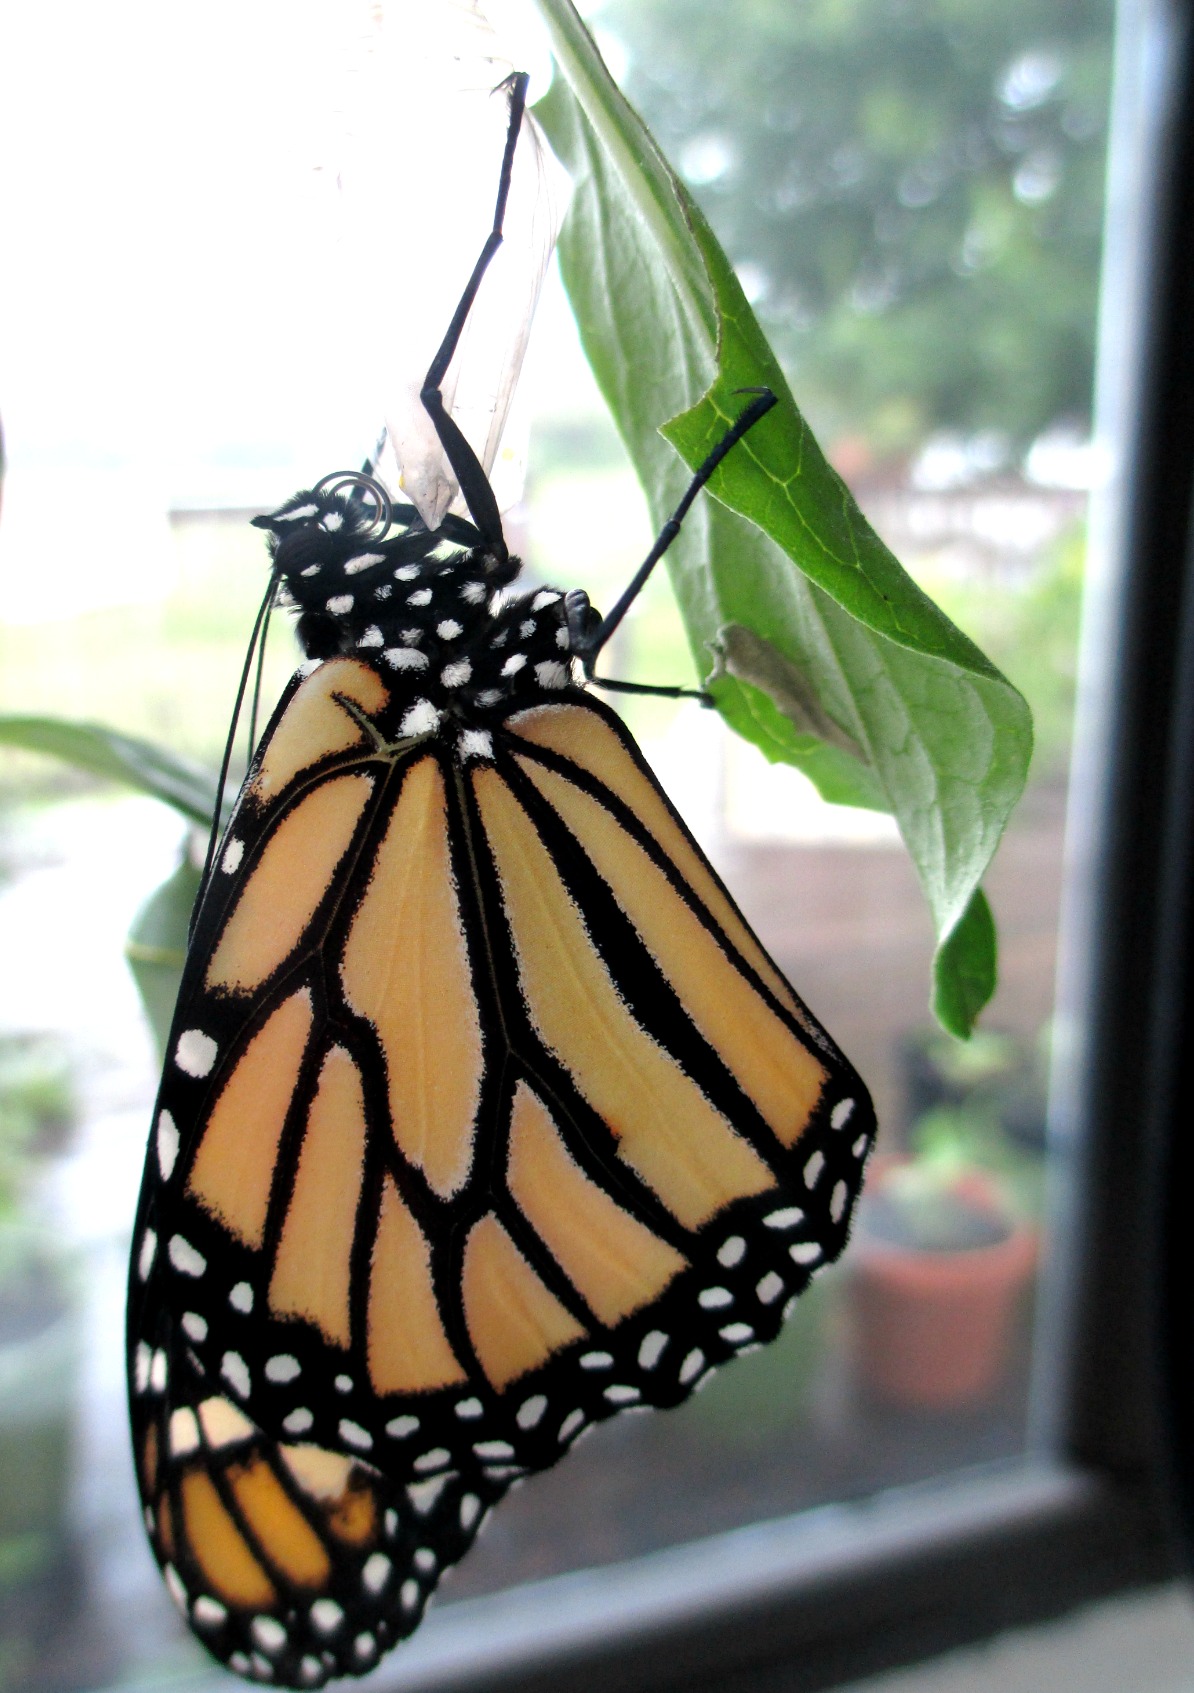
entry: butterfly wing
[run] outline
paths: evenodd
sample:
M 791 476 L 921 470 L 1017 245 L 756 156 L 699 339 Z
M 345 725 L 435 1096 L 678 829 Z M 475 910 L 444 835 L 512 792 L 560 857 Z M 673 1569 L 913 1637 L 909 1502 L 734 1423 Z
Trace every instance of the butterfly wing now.
M 174 1336 L 162 1305 L 155 1333 L 135 1344 L 132 1395 L 133 1444 L 148 1536 L 171 1594 L 199 1639 L 228 1667 L 249 1678 L 296 1687 L 316 1687 L 332 1676 L 367 1673 L 385 1650 L 415 1629 L 442 1570 L 465 1552 L 501 1488 L 474 1488 L 448 1475 L 428 1486 L 404 1488 L 357 1458 L 307 1443 L 273 1441 L 254 1425 L 234 1399 L 206 1379 L 184 1337 Z
M 253 1462 L 319 1530 L 288 1455 L 295 1448 L 336 1455 L 381 1513 L 427 1510 L 418 1531 L 367 1551 L 388 1558 L 393 1580 L 374 1596 L 360 1555 L 323 1535 L 326 1596 L 379 1648 L 414 1626 L 392 1595 L 426 1590 L 467 1545 L 481 1512 L 518 1477 L 553 1464 L 587 1426 L 630 1406 L 680 1403 L 715 1365 L 777 1334 L 789 1301 L 843 1244 L 874 1126 L 866 1089 L 766 956 L 611 711 L 572 689 L 447 737 L 376 666 L 334 658 L 291 684 L 233 816 L 200 917 L 152 1133 L 134 1249 L 130 1307 L 130 1371 L 147 1511 L 188 1529 L 189 1564 L 159 1525 L 150 1534 L 196 1622 L 203 1534 L 185 1518 L 183 1476 L 205 1475 L 276 1595 L 252 1615 L 217 1597 L 233 1619 L 214 1648 L 236 1668 L 285 1634 L 270 1673 L 306 1676 L 330 1649 L 337 1674 L 372 1663 L 317 1642 L 280 1564 L 234 1511 L 226 1465 Z M 215 1400 L 242 1432 L 224 1448 L 169 1437 Z M 145 1397 L 160 1378 L 184 1392 L 150 1415 Z M 171 1479 L 150 1486 L 151 1438 Z

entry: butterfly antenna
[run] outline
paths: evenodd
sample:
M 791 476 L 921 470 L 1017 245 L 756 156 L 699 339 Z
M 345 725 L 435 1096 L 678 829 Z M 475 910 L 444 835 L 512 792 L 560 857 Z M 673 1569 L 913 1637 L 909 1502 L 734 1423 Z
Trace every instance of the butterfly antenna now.
M 215 802 L 198 894 L 192 912 L 188 936 L 193 936 L 195 925 L 209 886 L 216 849 L 220 836 L 223 806 L 238 727 L 250 676 L 259 643 L 264 651 L 263 630 L 271 611 L 277 586 L 277 577 L 271 574 L 270 582 L 257 613 L 243 664 L 217 782 Z M 256 693 L 255 689 L 254 714 L 256 710 Z
M 420 397 L 459 484 L 462 496 L 483 541 L 503 562 L 508 556 L 498 505 L 487 476 L 470 443 L 445 410 L 441 388 L 486 270 L 503 240 L 502 230 L 512 177 L 515 150 L 525 108 L 528 75 L 520 72 L 508 79 L 510 113 L 492 229 L 487 238 L 443 340 L 427 372 Z

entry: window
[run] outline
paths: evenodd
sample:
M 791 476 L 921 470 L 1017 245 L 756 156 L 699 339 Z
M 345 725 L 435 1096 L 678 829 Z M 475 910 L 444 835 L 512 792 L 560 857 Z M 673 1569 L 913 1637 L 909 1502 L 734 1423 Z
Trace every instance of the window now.
M 641 712 L 635 730 L 793 981 L 871 1081 L 893 1147 L 924 1133 L 996 1145 L 1000 1173 L 1047 1222 L 1034 1322 L 1019 1310 L 983 1394 L 947 1411 L 888 1381 L 864 1384 L 857 1254 L 811 1291 L 780 1345 L 734 1366 L 680 1414 L 620 1419 L 502 1506 L 419 1635 L 378 1673 L 397 1685 L 694 1687 L 819 1687 L 1166 1572 L 1150 1278 L 1182 950 L 1168 915 L 1189 851 L 1175 773 L 1189 767 L 1178 704 L 1192 660 L 1184 627 L 1191 386 L 1180 339 L 1187 260 L 1189 38 L 1160 0 L 1138 0 L 1121 16 L 1099 394 L 1117 468 L 1095 509 L 1095 579 L 1087 597 L 1078 745 L 1063 833 L 1065 700 L 1041 691 L 1054 748 L 999 857 L 991 885 L 1004 943 L 1004 988 L 987 1021 L 1006 1038 L 984 1049 L 995 1078 L 951 1075 L 923 1034 L 930 936 L 908 869 L 873 813 L 836 813 L 717 738 L 701 713 Z M 204 98 L 171 127 L 160 67 L 97 92 L 93 61 L 118 74 L 108 35 L 77 15 L 56 94 L 3 102 L 33 128 L 40 171 L 9 199 L 28 256 L 4 320 L 31 327 L 5 354 L 12 474 L 0 545 L 7 560 L 4 708 L 98 716 L 212 756 L 259 582 L 260 556 L 240 513 L 357 454 L 360 396 L 332 385 L 356 426 L 320 414 L 311 367 L 293 349 L 330 311 L 332 276 L 295 281 L 295 320 L 271 336 L 268 322 L 292 249 L 261 257 L 260 232 L 306 227 L 308 201 L 280 199 L 249 121 L 264 52 L 291 38 L 293 13 L 265 8 L 259 41 L 228 52 L 210 7 L 177 17 L 166 60 L 204 55 L 232 113 L 213 157 L 177 137 L 210 134 Z M 118 955 L 129 916 L 177 857 L 178 829 L 151 803 L 64 799 L 42 765 L 12 766 L 0 918 L 9 967 L 0 1000 L 10 1143 L 36 1188 L 38 1226 L 69 1238 L 68 1298 L 42 1318 L 15 1299 L 1 1389 L 0 1598 L 6 1671 L 38 1691 L 203 1673 L 141 1545 L 126 1450 L 120 1369 L 123 1253 L 155 1076 Z M 861 380 L 875 333 L 900 305 L 896 259 L 818 300 L 729 203 L 742 137 L 720 130 L 669 53 L 648 51 L 657 11 L 629 0 L 594 19 L 626 53 L 628 79 L 710 205 L 761 304 L 832 345 L 809 404 L 873 513 L 965 619 L 986 617 L 1012 674 L 1051 616 L 1041 668 L 1067 661 L 1081 503 L 1074 442 L 1052 433 L 1057 397 L 1024 414 L 1037 439 L 1036 481 L 1018 473 L 1027 442 L 1004 444 L 977 413 L 952 438 L 893 412 L 891 394 Z M 546 399 L 532 454 L 526 548 L 535 571 L 605 596 L 645 551 L 646 521 L 549 320 L 539 358 L 567 381 Z M 1091 9 L 1078 79 L 1044 23 L 1026 8 L 1023 40 L 985 91 L 1013 212 L 1056 204 L 1065 165 L 1098 151 L 1110 20 Z M 820 185 L 751 157 L 771 228 L 819 193 L 845 252 L 865 158 L 847 137 L 828 150 Z M 132 241 L 146 204 L 103 195 L 146 152 L 125 109 L 162 128 L 164 257 Z M 661 680 L 686 679 L 661 584 L 618 656 Z M 892 179 L 899 216 L 937 215 L 948 159 L 926 147 Z M 1038 1041 L 1051 1013 L 1055 930 L 1063 934 L 1046 1195 L 1038 1194 L 1044 1097 Z M 44 1031 L 68 1030 L 82 1124 L 55 1143 L 65 1088 Z M 67 96 L 95 116 L 95 147 L 52 157 Z M 877 147 L 900 116 L 891 101 L 838 94 Z M 998 219 L 968 225 L 954 255 L 961 273 L 981 277 Z M 54 43 L 33 15 L 7 65 L 40 70 Z M 99 274 L 93 318 L 70 278 L 133 250 L 136 261 Z M 801 101 L 770 100 L 762 127 L 792 137 Z M 850 438 L 851 380 L 868 409 L 866 440 Z M 916 241 L 883 219 L 888 250 L 910 263 Z M 228 364 L 214 358 L 225 316 L 243 338 Z M 1043 313 L 1050 280 L 1030 273 L 1024 310 Z M 146 316 L 171 375 L 162 386 L 146 347 Z M 939 384 L 923 400 L 928 423 L 955 403 Z M 257 160 L 239 198 L 227 186 L 244 160 Z M 694 771 L 720 769 L 718 805 Z M 147 464 L 166 494 L 149 499 Z

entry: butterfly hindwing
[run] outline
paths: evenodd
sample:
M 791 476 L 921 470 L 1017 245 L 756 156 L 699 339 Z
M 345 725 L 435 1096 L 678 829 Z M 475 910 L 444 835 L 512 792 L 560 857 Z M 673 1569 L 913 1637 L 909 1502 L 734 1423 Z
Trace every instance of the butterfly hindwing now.
M 464 1554 L 504 1486 L 443 1473 L 408 1486 L 397 1483 L 354 1456 L 305 1443 L 272 1441 L 248 1419 L 233 1397 L 207 1381 L 186 1342 L 161 1315 L 155 1334 L 133 1343 L 132 1414 L 134 1452 L 149 1539 L 175 1601 L 200 1640 L 219 1660 L 248 1678 L 310 1688 L 336 1676 L 367 1673 L 385 1650 L 415 1629 L 441 1574 Z

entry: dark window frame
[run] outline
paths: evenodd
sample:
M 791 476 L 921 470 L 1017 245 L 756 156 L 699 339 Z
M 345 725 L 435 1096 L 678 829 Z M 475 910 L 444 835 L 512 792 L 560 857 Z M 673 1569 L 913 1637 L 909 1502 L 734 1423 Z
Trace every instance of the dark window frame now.
M 1166 1388 L 1165 1340 L 1194 1349 L 1194 1291 L 1185 1291 L 1194 1259 L 1194 1224 L 1170 1198 L 1194 1164 L 1179 1132 L 1194 1030 L 1194 926 L 1189 889 L 1194 840 L 1194 576 L 1191 567 L 1194 466 L 1194 20 L 1191 0 L 1120 0 L 1099 407 L 1119 443 L 1120 468 L 1102 504 L 1103 579 L 1087 611 L 1088 695 L 1080 715 L 1061 988 L 1054 1124 L 1057 1203 L 1046 1294 L 1032 1446 L 1028 1459 L 789 1519 L 757 1525 L 614 1567 L 567 1576 L 434 1612 L 421 1632 L 376 1675 L 377 1689 L 602 1693 L 803 1693 L 910 1662 L 1178 1572 L 1179 1502 L 1194 1502 L 1194 1463 L 1173 1432 L 1194 1425 L 1194 1401 L 1179 1374 Z

